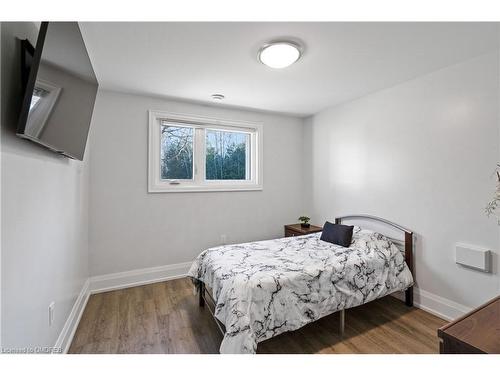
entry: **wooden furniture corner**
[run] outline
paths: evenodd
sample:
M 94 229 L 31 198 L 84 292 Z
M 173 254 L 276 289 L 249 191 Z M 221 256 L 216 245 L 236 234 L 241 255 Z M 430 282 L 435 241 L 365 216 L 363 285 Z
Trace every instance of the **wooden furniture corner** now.
M 438 335 L 440 342 L 440 353 L 443 354 L 493 354 L 491 353 L 500 354 L 500 295 L 491 300 L 452 322 L 438 329 Z
M 322 227 L 312 225 L 311 224 L 309 228 L 304 228 L 299 224 L 292 224 L 288 225 L 284 225 L 284 233 L 285 237 L 289 237 L 305 235 L 320 232 L 322 231 Z

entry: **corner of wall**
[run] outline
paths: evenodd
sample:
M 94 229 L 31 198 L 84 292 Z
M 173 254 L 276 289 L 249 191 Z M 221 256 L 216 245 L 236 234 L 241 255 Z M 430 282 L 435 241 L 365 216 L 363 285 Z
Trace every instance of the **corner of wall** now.
M 304 214 L 312 218 L 312 222 L 315 219 L 313 209 L 313 173 L 312 144 L 312 135 L 313 129 L 312 124 L 313 120 L 313 116 L 304 117 L 302 124 L 302 167 L 303 171 L 302 188 L 302 192 L 303 202 L 302 202 Z

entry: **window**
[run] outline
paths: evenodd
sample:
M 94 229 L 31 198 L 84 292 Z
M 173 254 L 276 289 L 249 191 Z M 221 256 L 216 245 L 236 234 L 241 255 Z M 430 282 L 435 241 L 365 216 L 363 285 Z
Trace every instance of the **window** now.
M 29 111 L 31 112 L 37 105 L 42 97 L 44 97 L 47 93 L 45 90 L 35 87 L 33 91 L 32 99 L 31 99 Z
M 217 119 L 160 112 L 150 110 L 149 131 L 149 169 L 148 178 L 149 192 L 221 191 L 242 190 L 262 190 L 262 124 Z
M 207 180 L 249 180 L 250 173 L 248 152 L 250 149 L 250 134 L 241 132 L 213 130 L 207 128 L 205 145 L 206 177 Z
M 172 126 L 167 123 L 161 125 L 161 138 L 160 155 L 161 159 L 160 164 L 162 180 L 193 180 L 193 128 L 188 127 Z

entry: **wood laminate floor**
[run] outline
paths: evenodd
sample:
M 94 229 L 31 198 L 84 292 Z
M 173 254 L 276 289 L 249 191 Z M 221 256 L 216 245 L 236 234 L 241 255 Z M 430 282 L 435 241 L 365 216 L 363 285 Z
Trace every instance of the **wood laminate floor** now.
M 92 295 L 89 299 L 69 351 L 71 353 L 217 353 L 221 342 L 222 336 L 207 308 L 200 308 L 190 280 L 180 279 Z M 296 331 L 285 333 L 259 344 L 257 353 L 438 353 L 437 329 L 446 322 L 420 309 L 406 307 L 403 302 L 389 296 L 346 311 L 345 332 L 343 338 L 338 335 L 339 313 L 333 314 Z

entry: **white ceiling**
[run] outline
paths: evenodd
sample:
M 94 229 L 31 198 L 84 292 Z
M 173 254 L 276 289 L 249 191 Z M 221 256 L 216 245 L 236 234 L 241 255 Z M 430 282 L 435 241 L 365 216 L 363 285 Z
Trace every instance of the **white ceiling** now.
M 207 102 L 212 102 L 211 93 L 223 93 L 226 97 L 224 104 L 299 115 L 313 114 L 329 106 L 353 99 L 415 77 L 496 49 L 499 45 L 498 25 L 493 23 L 215 23 L 79 23 L 101 88 Z M 305 49 L 304 56 L 295 64 L 283 70 L 274 70 L 258 63 L 257 54 L 260 47 L 270 40 L 285 38 L 300 41 Z

